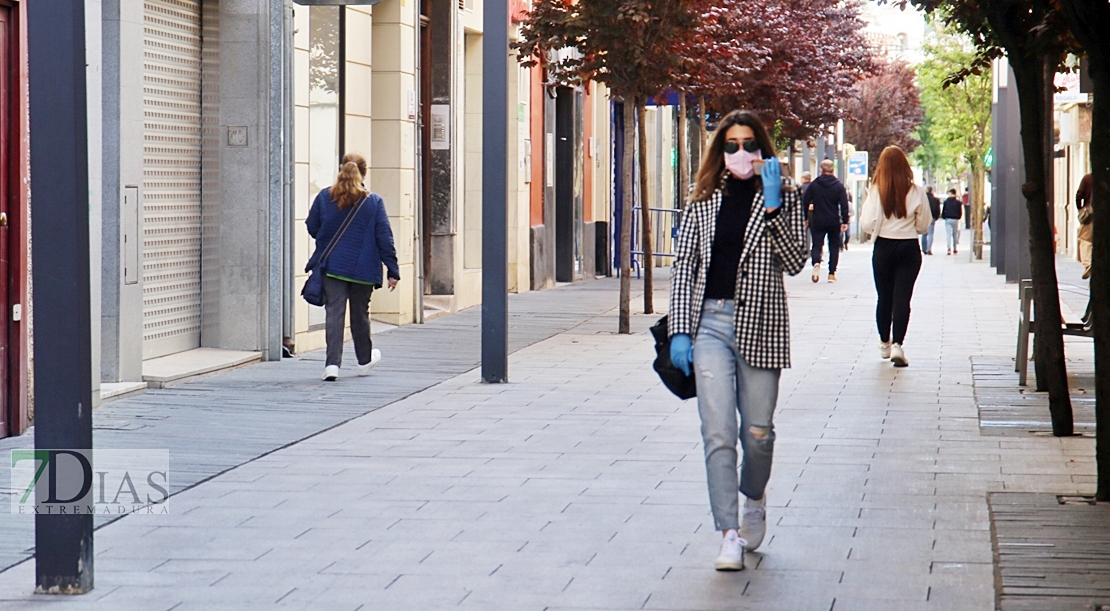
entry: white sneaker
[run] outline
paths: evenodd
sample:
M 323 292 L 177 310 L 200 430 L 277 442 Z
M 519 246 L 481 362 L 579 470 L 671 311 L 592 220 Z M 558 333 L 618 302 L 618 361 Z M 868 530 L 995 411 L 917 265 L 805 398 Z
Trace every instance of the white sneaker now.
M 890 358 L 895 367 L 907 367 L 909 364 L 902 347 L 900 343 L 892 343 L 890 351 Z
M 881 357 L 885 360 L 890 359 L 891 355 L 891 342 L 884 342 L 880 341 L 878 345 L 880 352 Z
M 339 376 L 339 367 L 335 365 L 329 365 L 325 367 L 325 369 L 321 380 L 328 381 L 335 381 Z
M 369 363 L 365 364 L 359 364 L 357 367 L 357 372 L 359 376 L 365 376 L 369 375 L 371 371 L 382 359 L 381 351 L 377 349 L 373 349 L 371 355 L 371 359 Z
M 735 530 L 727 530 L 723 539 L 720 552 L 715 562 L 715 568 L 719 571 L 738 571 L 744 569 L 744 549 L 745 543 Z
M 761 544 L 766 534 L 766 495 L 760 500 L 745 499 L 742 515 L 739 537 L 745 542 L 744 551 L 755 551 Z
M 813 265 L 813 270 L 811 276 L 811 280 L 815 283 L 819 282 L 820 277 L 819 273 L 820 269 L 820 263 Z

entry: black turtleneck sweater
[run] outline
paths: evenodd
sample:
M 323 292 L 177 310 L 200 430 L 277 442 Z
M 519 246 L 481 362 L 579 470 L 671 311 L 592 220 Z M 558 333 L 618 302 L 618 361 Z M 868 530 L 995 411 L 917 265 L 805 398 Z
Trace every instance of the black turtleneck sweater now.
M 706 299 L 735 299 L 735 294 L 739 260 L 744 246 L 744 235 L 750 218 L 752 206 L 755 195 L 755 179 L 741 180 L 729 175 L 726 181 L 725 191 L 717 218 L 710 265 L 707 274 Z

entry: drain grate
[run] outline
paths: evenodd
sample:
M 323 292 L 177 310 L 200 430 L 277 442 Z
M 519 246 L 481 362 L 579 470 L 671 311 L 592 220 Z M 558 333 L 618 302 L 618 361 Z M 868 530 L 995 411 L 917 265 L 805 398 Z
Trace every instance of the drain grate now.
M 1098 504 L 1093 496 L 1060 495 L 1057 495 L 1057 500 L 1060 505 L 1091 505 L 1093 506 Z M 1106 605 L 1105 611 L 1110 611 L 1110 605 Z

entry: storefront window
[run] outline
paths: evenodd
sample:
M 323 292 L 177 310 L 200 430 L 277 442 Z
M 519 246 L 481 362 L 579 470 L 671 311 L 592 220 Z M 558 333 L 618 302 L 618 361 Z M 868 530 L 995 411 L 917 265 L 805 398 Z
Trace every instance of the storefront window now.
M 340 110 L 340 7 L 319 6 L 310 8 L 309 114 L 310 130 L 310 175 L 311 193 L 316 193 L 332 184 L 338 172 L 338 165 L 341 154 L 339 148 Z
M 337 175 L 340 158 L 340 138 L 342 105 L 341 100 L 341 8 L 330 6 L 309 7 L 309 106 L 308 110 L 309 132 L 309 170 L 310 196 L 314 197 L 319 191 L 332 185 Z M 325 308 L 309 306 L 309 324 L 312 329 L 325 323 Z

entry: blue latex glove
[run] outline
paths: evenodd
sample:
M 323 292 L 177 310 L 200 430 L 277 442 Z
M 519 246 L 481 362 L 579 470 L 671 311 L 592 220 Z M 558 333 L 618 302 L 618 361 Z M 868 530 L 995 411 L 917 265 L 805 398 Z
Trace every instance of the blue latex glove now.
M 769 209 L 775 209 L 781 207 L 781 192 L 782 186 L 781 169 L 780 164 L 777 158 L 772 157 L 764 162 L 761 174 L 763 188 L 764 206 Z
M 691 336 L 684 333 L 680 333 L 671 337 L 670 346 L 670 356 L 672 363 L 687 375 L 691 375 L 693 358 Z

